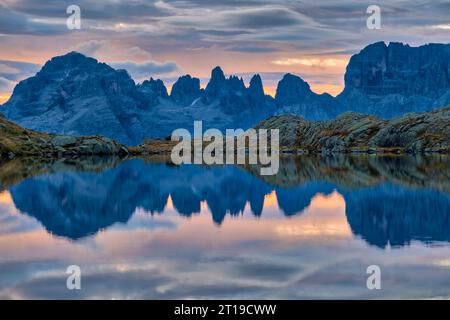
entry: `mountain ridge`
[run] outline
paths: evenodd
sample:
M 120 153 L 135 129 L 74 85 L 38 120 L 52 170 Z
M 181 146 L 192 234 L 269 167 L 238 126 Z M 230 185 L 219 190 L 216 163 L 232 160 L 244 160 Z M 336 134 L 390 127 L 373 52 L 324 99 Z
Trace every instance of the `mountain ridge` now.
M 345 88 L 337 97 L 313 92 L 308 84 L 299 76 L 287 72 L 278 83 L 275 98 L 265 94 L 260 75 L 255 74 L 247 87 L 242 78 L 232 75 L 227 77 L 219 66 L 212 70 L 210 79 L 205 89 L 200 89 L 200 80 L 190 75 L 180 76 L 169 94 L 163 80 L 151 78 L 137 84 L 124 69 L 115 69 L 106 64 L 73 51 L 50 59 L 36 75 L 18 83 L 11 97 L 1 108 L 7 118 L 27 128 L 39 131 L 72 135 L 103 135 L 129 145 L 141 144 L 145 139 L 166 137 L 176 128 L 192 129 L 194 120 L 202 120 L 205 128 L 249 128 L 272 115 L 295 114 L 310 120 L 329 120 L 347 111 L 371 114 L 388 119 L 410 112 L 424 112 L 450 105 L 450 44 L 429 44 L 417 47 L 396 43 L 378 42 L 367 46 L 350 59 L 345 75 Z

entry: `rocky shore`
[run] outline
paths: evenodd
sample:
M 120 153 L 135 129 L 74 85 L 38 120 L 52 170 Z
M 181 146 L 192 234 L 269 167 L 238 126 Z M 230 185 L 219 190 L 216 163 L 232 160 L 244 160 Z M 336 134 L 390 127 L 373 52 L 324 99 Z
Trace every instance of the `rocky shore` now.
M 450 107 L 438 110 L 424 113 L 412 113 L 390 120 L 385 120 L 372 116 L 351 112 L 345 113 L 332 120 L 322 121 L 309 121 L 294 115 L 286 115 L 274 116 L 260 123 L 255 129 L 280 129 L 280 151 L 284 153 L 320 153 L 324 154 L 351 153 L 450 153 Z M 142 156 L 161 155 L 168 156 L 176 143 L 169 140 L 149 140 L 138 146 L 130 147 L 119 143 L 111 139 L 99 136 L 79 137 L 41 133 L 26 129 L 0 117 L 0 155 L 4 158 L 13 158 L 19 156 L 45 158 L 75 158 L 83 156 Z
M 127 156 L 129 152 L 127 147 L 108 138 L 98 136 L 82 137 L 78 137 L 40 133 L 26 129 L 11 122 L 0 116 L 0 153 L 1 157 L 12 158 L 19 156 L 45 158 L 53 158 L 104 155 L 112 155 Z
M 282 115 L 272 117 L 260 123 L 256 128 L 273 129 L 280 129 L 280 150 L 285 152 L 308 153 L 411 153 L 450 153 L 450 106 L 436 111 L 420 113 L 412 113 L 390 120 L 384 120 L 377 117 L 353 112 L 345 112 L 333 120 L 321 121 L 309 121 L 294 115 Z

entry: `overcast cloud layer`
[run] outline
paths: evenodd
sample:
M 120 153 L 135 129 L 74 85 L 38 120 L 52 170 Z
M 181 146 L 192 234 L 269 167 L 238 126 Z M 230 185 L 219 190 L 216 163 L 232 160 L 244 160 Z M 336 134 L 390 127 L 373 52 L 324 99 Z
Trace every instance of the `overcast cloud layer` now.
M 0 7 L 0 81 L 0 95 L 7 95 L 18 80 L 36 72 L 36 64 L 41 64 L 53 56 L 76 50 L 109 63 L 115 67 L 125 68 L 138 81 L 152 77 L 174 79 L 185 72 L 207 79 L 212 68 L 220 64 L 227 73 L 245 74 L 249 73 L 280 74 L 290 71 L 298 74 L 310 82 L 316 91 L 330 91 L 336 94 L 342 87 L 345 66 L 351 54 L 376 41 L 396 41 L 417 45 L 433 42 L 450 42 L 450 1 L 376 1 L 382 12 L 382 27 L 379 31 L 366 29 L 367 8 L 373 1 L 330 0 L 300 1 L 282 0 L 278 1 L 262 0 L 181 0 L 147 1 L 142 0 L 122 1 L 108 0 L 104 1 L 24 0 L 0 0 Z M 81 9 L 81 30 L 68 30 L 66 26 L 66 7 L 76 3 Z M 263 79 L 268 91 L 275 86 L 278 79 Z M 32 64 L 18 64 L 13 61 L 28 62 Z

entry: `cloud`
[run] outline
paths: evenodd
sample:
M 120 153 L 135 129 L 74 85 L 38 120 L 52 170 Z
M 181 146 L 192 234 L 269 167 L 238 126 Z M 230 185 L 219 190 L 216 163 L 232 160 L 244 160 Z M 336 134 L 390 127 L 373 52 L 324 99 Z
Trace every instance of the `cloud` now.
M 437 29 L 450 30 L 450 24 L 441 24 L 439 25 L 434 25 L 430 27 L 433 29 Z
M 34 0 L 16 0 L 7 4 L 13 10 L 26 14 L 40 17 L 51 18 L 60 18 L 65 20 L 67 17 L 66 8 L 71 4 L 75 4 L 79 6 L 81 10 L 82 18 L 92 20 L 131 21 L 135 21 L 152 17 L 161 17 L 169 14 L 163 9 L 156 6 L 154 2 L 141 0 L 129 1 L 104 0 L 97 2 L 86 0 L 78 0 L 74 3 L 63 0 L 52 0 L 48 1 Z
M 35 74 L 39 70 L 40 66 L 36 64 L 16 61 L 0 60 L 0 104 L 6 101 L 6 100 L 11 94 L 18 81 L 22 80 L 31 76 Z
M 230 51 L 236 52 L 251 53 L 260 53 L 277 52 L 283 49 L 279 48 L 278 48 L 266 46 L 266 47 L 261 45 L 261 46 L 241 45 L 233 45 L 225 48 L 225 50 Z
M 345 67 L 348 63 L 348 59 L 341 59 L 329 58 L 325 59 L 309 58 L 304 58 L 300 59 L 294 58 L 284 58 L 277 60 L 271 61 L 272 64 L 283 66 L 293 66 L 297 65 L 311 67 Z
M 20 72 L 20 70 L 16 68 L 9 66 L 5 64 L 0 64 L 0 74 L 16 74 Z
M 82 34 L 97 38 L 126 42 L 123 35 L 136 40 L 131 46 L 142 48 L 152 47 L 151 51 L 170 52 L 177 49 L 204 48 L 215 46 L 220 50 L 239 52 L 263 53 L 274 52 L 287 46 L 295 47 L 299 50 L 350 49 L 354 50 L 383 37 L 388 41 L 404 39 L 415 44 L 434 38 L 433 42 L 443 39 L 448 35 L 446 26 L 448 22 L 447 14 L 449 5 L 445 1 L 417 2 L 404 0 L 388 1 L 380 0 L 379 4 L 382 9 L 382 29 L 379 33 L 366 29 L 367 4 L 348 0 L 317 0 L 313 2 L 307 2 L 284 0 L 230 0 L 226 1 L 212 0 L 175 0 L 153 1 L 135 0 L 131 2 L 108 0 L 99 3 L 83 0 L 77 2 L 82 12 L 82 19 L 89 20 L 82 24 Z M 7 13 L 0 21 L 0 28 L 6 34 L 26 33 L 51 35 L 57 32 L 66 32 L 65 23 L 67 2 L 63 0 L 54 0 L 45 2 L 34 0 L 8 1 Z M 87 40 L 86 54 L 97 53 L 101 49 L 96 48 L 102 40 Z M 141 55 L 138 60 L 149 59 L 149 56 Z M 429 36 L 434 31 L 439 34 Z M 258 45 L 252 45 L 257 40 Z
M 151 54 L 147 51 L 137 46 L 135 46 L 126 50 L 125 54 L 130 58 L 128 59 L 147 59 L 151 57 Z
M 109 60 L 124 60 L 139 61 L 148 60 L 151 58 L 151 54 L 147 51 L 137 46 L 135 46 L 128 48 L 118 47 L 117 50 L 112 50 L 116 48 L 116 44 L 112 41 L 108 40 L 89 40 L 77 44 L 74 46 L 72 46 L 70 51 L 75 51 L 85 54 L 83 55 L 99 58 L 103 57 L 108 56 Z
M 110 42 L 106 40 L 91 40 L 84 42 L 80 43 L 75 46 L 74 46 L 72 51 L 76 51 L 88 56 L 95 56 L 95 54 L 107 44 Z
M 0 76 L 0 92 L 11 92 L 13 89 L 15 85 L 15 82 L 13 81 L 11 81 L 5 78 Z
M 290 26 L 295 25 L 303 25 L 312 23 L 312 20 L 301 14 L 282 7 L 262 7 L 264 8 L 251 9 L 236 11 L 224 15 L 224 20 L 231 26 L 240 28 L 261 29 Z
M 58 25 L 53 23 L 47 23 L 42 21 L 36 20 L 31 19 L 31 17 L 17 12 L 12 10 L 4 5 L 0 4 L 0 34 L 23 34 L 46 35 L 52 35 L 61 34 L 67 31 L 66 25 L 65 24 L 65 19 L 62 24 Z
M 182 15 L 171 16 L 164 20 L 164 25 L 170 27 L 184 28 L 186 27 L 195 28 L 199 30 L 207 30 L 210 32 L 214 30 L 218 33 L 219 32 L 240 30 L 244 33 L 250 33 L 256 30 L 260 33 L 263 29 L 267 29 L 297 25 L 314 25 L 314 21 L 302 14 L 279 5 L 270 5 L 254 8 L 236 8 L 224 10 L 208 10 L 205 8 L 198 10 L 185 10 Z
M 125 69 L 135 80 L 142 81 L 142 80 L 161 75 L 168 74 L 182 70 L 174 61 L 161 62 L 157 62 L 152 60 L 149 60 L 142 63 L 137 63 L 132 61 L 128 61 L 120 62 L 110 63 L 111 66 L 117 69 Z
M 12 57 L 18 52 L 27 60 L 39 61 L 71 48 L 74 43 L 79 43 L 75 50 L 108 62 L 133 61 L 142 65 L 127 65 L 138 75 L 147 77 L 148 73 L 144 70 L 160 72 L 169 77 L 173 75 L 163 72 L 176 68 L 175 64 L 157 63 L 153 59 L 160 61 L 172 59 L 191 73 L 203 76 L 213 64 L 230 64 L 229 60 L 237 57 L 242 60 L 236 61 L 235 72 L 242 68 L 246 71 L 276 71 L 278 65 L 283 71 L 292 65 L 293 71 L 302 72 L 308 64 L 289 59 L 315 55 L 321 60 L 336 55 L 349 55 L 357 52 L 370 43 L 378 41 L 400 41 L 415 46 L 430 42 L 448 42 L 449 30 L 448 14 L 450 7 L 449 1 L 380 0 L 377 4 L 382 8 L 382 30 L 367 30 L 366 25 L 368 3 L 349 0 L 322 0 L 308 1 L 274 0 L 159 0 L 152 1 L 138 0 L 129 1 L 107 0 L 100 2 L 78 0 L 77 5 L 81 7 L 82 30 L 70 31 L 65 27 L 67 0 L 7 0 L 0 5 L 0 34 L 4 56 Z M 328 62 L 310 62 L 315 67 Z M 4 78 L 11 79 L 12 75 L 3 74 Z M 282 52 L 283 56 L 275 56 L 276 52 Z M 18 34 L 27 36 L 19 39 Z
M 18 61 L 0 60 L 0 76 L 10 81 L 18 81 L 33 75 L 39 70 L 40 66 L 36 64 L 32 63 L 22 62 Z

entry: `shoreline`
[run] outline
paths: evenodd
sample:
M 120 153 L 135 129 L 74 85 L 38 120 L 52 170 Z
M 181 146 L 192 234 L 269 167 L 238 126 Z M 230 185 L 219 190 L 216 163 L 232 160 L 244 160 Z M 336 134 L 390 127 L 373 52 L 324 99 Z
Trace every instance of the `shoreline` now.
M 382 120 L 376 117 L 350 112 L 344 113 L 332 120 L 324 121 L 309 121 L 294 115 L 281 115 L 268 118 L 255 127 L 257 133 L 258 129 L 279 130 L 279 154 L 320 154 L 324 155 L 347 154 L 450 154 L 450 106 L 436 111 L 421 113 L 413 113 L 391 120 Z M 84 156 L 114 156 L 125 157 L 129 156 L 170 155 L 172 150 L 179 142 L 166 139 L 147 139 L 142 144 L 135 146 L 127 146 L 112 139 L 100 136 L 80 136 L 60 135 L 38 132 L 24 128 L 0 116 L 0 158 L 33 157 L 48 159 L 57 159 L 66 157 L 77 158 Z M 202 143 L 202 153 L 207 145 L 215 141 Z M 222 150 L 225 156 L 226 150 L 224 146 Z M 266 149 L 271 150 L 272 144 Z M 190 150 L 194 152 L 195 146 Z M 246 143 L 246 152 L 248 148 Z

